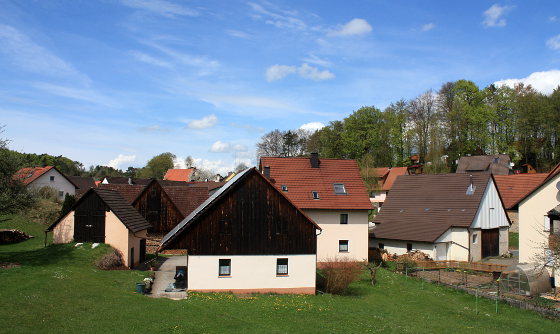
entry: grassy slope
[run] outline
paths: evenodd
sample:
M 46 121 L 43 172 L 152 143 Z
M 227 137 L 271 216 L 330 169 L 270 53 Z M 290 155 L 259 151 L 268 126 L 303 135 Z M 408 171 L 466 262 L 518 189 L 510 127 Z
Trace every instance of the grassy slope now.
M 150 298 L 134 294 L 134 283 L 141 281 L 146 273 L 135 271 L 99 271 L 91 263 L 108 249 L 104 246 L 93 250 L 88 248 L 75 248 L 70 245 L 52 245 L 43 249 L 42 226 L 27 223 L 18 218 L 9 227 L 19 227 L 41 237 L 15 245 L 0 246 L 0 261 L 20 262 L 23 267 L 0 270 L 0 332 L 18 333 L 29 332 L 84 333 L 113 332 L 136 332 L 171 333 L 175 332 L 206 333 L 222 332 L 313 333 L 322 332 L 339 333 L 360 332 L 429 333 L 454 332 L 515 333 L 548 333 L 559 331 L 560 322 L 544 319 L 533 313 L 501 305 L 499 314 L 494 314 L 494 302 L 482 300 L 479 305 L 480 315 L 474 313 L 474 297 L 439 286 L 425 284 L 422 290 L 420 282 L 383 270 L 378 274 L 379 284 L 372 289 L 365 279 L 353 285 L 350 296 L 293 296 L 271 295 L 242 299 L 229 295 L 197 294 L 187 300 L 177 301 Z

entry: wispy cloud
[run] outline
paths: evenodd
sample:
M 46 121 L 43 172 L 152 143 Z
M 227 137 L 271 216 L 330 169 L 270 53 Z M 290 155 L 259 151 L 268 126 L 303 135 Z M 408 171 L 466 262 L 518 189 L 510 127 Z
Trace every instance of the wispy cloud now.
M 422 25 L 421 30 L 425 32 L 425 31 L 429 31 L 435 28 L 436 25 L 433 23 L 430 23 Z
M 324 67 L 328 67 L 332 66 L 332 63 L 330 61 L 318 57 L 313 54 L 309 54 L 307 57 L 303 58 L 303 61 L 309 63 L 317 65 Z
M 217 124 L 218 120 L 218 118 L 213 114 L 206 116 L 199 120 L 193 120 L 188 122 L 187 127 L 187 128 L 192 129 L 205 129 L 210 128 Z
M 546 44 L 550 49 L 555 50 L 560 50 L 560 34 L 550 38 L 546 41 Z
M 185 65 L 197 68 L 199 70 L 198 74 L 202 76 L 207 75 L 213 72 L 220 67 L 220 63 L 218 61 L 207 58 L 209 57 L 198 55 L 194 55 L 182 52 L 177 51 L 171 48 L 152 41 L 143 41 L 143 43 L 157 50 L 171 58 L 173 62 L 181 65 Z
M 135 161 L 137 156 L 133 155 L 127 155 L 119 154 L 117 157 L 109 161 L 106 165 L 113 168 L 117 169 L 121 168 L 122 165 L 126 163 L 131 163 Z
M 286 65 L 273 65 L 269 67 L 266 71 L 266 78 L 268 82 L 279 80 L 291 74 L 297 73 L 300 77 L 317 81 L 333 79 L 335 76 L 333 73 L 327 70 L 321 70 L 306 63 L 305 63 L 298 67 Z
M 172 3 L 168 1 L 160 0 L 121 0 L 122 4 L 129 7 L 154 13 L 165 17 L 172 18 L 179 16 L 198 16 L 199 12 L 181 5 Z
M 366 34 L 372 31 L 371 25 L 364 19 L 356 18 L 343 25 L 339 25 L 337 28 L 332 30 L 327 33 L 327 35 L 332 37 L 341 36 L 348 36 L 361 35 Z
M 231 152 L 232 151 L 242 152 L 247 151 L 247 147 L 243 145 L 238 144 L 234 144 L 227 142 L 217 141 L 212 144 L 212 145 L 209 151 L 213 153 Z
M 245 39 L 251 39 L 251 35 L 245 32 L 240 31 L 236 30 L 231 30 L 229 29 L 225 31 L 227 34 L 233 37 Z
M 507 23 L 505 18 L 502 18 L 514 7 L 510 6 L 502 6 L 495 4 L 483 12 L 484 19 L 482 24 L 487 27 L 504 27 Z
M 92 81 L 89 78 L 78 71 L 71 65 L 44 47 L 34 42 L 26 35 L 15 28 L 7 25 L 0 24 L 0 51 L 9 57 L 12 62 L 21 69 L 26 71 L 58 77 L 64 77 L 76 80 L 81 84 L 86 85 Z
M 171 130 L 171 129 L 163 127 L 162 127 L 159 125 L 151 125 L 147 126 L 141 127 L 138 129 L 142 132 L 170 132 Z
M 243 129 L 249 132 L 254 132 L 261 133 L 265 131 L 265 128 L 251 125 L 245 124 L 233 123 L 229 124 L 233 127 L 240 128 L 238 129 Z
M 300 126 L 300 129 L 311 131 L 315 131 L 323 128 L 326 125 L 320 122 L 309 122 L 311 123 L 307 123 Z
M 297 17 L 296 12 L 288 11 L 273 7 L 273 5 L 269 3 L 266 4 L 267 8 L 265 8 L 265 4 L 259 4 L 252 2 L 247 3 L 253 11 L 252 17 L 256 19 L 262 20 L 266 23 L 282 29 L 301 30 L 307 29 L 307 25 L 304 21 Z
M 506 79 L 498 81 L 494 83 L 497 86 L 504 86 L 514 87 L 515 84 L 522 83 L 525 85 L 531 85 L 535 89 L 540 92 L 544 94 L 551 94 L 560 84 L 560 70 L 551 70 L 549 71 L 535 72 L 524 78 L 516 79 Z
M 547 19 L 551 22 L 556 22 L 558 19 L 558 17 L 556 16 L 551 16 Z
M 39 82 L 31 84 L 36 88 L 44 91 L 50 94 L 88 102 L 107 107 L 117 107 L 121 105 L 118 102 L 104 95 L 99 93 L 92 89 L 84 89 Z
M 161 67 L 168 67 L 168 68 L 172 66 L 170 63 L 156 58 L 141 52 L 137 51 L 130 51 L 130 53 L 133 57 L 139 61 L 153 65 Z

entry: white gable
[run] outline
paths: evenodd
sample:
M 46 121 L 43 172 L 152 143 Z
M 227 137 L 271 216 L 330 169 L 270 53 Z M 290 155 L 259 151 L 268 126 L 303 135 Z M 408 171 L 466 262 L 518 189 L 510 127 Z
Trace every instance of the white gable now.
M 478 210 L 474 220 L 470 228 L 491 229 L 502 227 L 510 227 L 507 216 L 495 185 L 492 178 L 489 181 L 484 193 Z

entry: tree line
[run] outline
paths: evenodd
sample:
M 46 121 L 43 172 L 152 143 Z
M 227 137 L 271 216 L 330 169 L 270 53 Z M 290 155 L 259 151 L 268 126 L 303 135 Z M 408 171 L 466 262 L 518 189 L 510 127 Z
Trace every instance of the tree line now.
M 331 121 L 327 126 L 311 134 L 303 132 L 275 130 L 263 136 L 257 146 L 257 156 L 300 156 L 317 151 L 321 157 L 355 159 L 374 167 L 407 166 L 411 155 L 418 155 L 421 163 L 425 163 L 425 171 L 435 173 L 455 171 L 457 159 L 465 155 L 494 154 L 509 154 L 514 163 L 529 163 L 540 171 L 547 170 L 559 161 L 560 151 L 559 139 L 560 129 L 560 86 L 549 96 L 538 92 L 529 85 L 518 84 L 513 88 L 505 86 L 497 87 L 493 84 L 481 90 L 473 81 L 460 80 L 444 83 L 438 91 L 429 90 L 408 101 L 403 99 L 392 103 L 382 111 L 374 106 L 365 106 L 355 111 L 342 120 Z

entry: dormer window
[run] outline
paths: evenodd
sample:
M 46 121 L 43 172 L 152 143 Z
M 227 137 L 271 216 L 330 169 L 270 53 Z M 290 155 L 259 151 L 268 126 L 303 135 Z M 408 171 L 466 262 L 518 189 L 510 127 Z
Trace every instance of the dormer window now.
M 281 188 L 282 191 L 284 192 L 288 192 L 288 186 L 286 185 L 282 185 Z
M 319 194 L 317 191 L 312 191 L 312 197 L 314 200 L 318 200 L 320 199 Z
M 54 181 L 55 177 L 56 176 L 50 176 L 50 181 Z
M 333 185 L 335 194 L 347 194 L 346 192 L 345 185 L 340 183 L 336 183 L 334 184 Z

